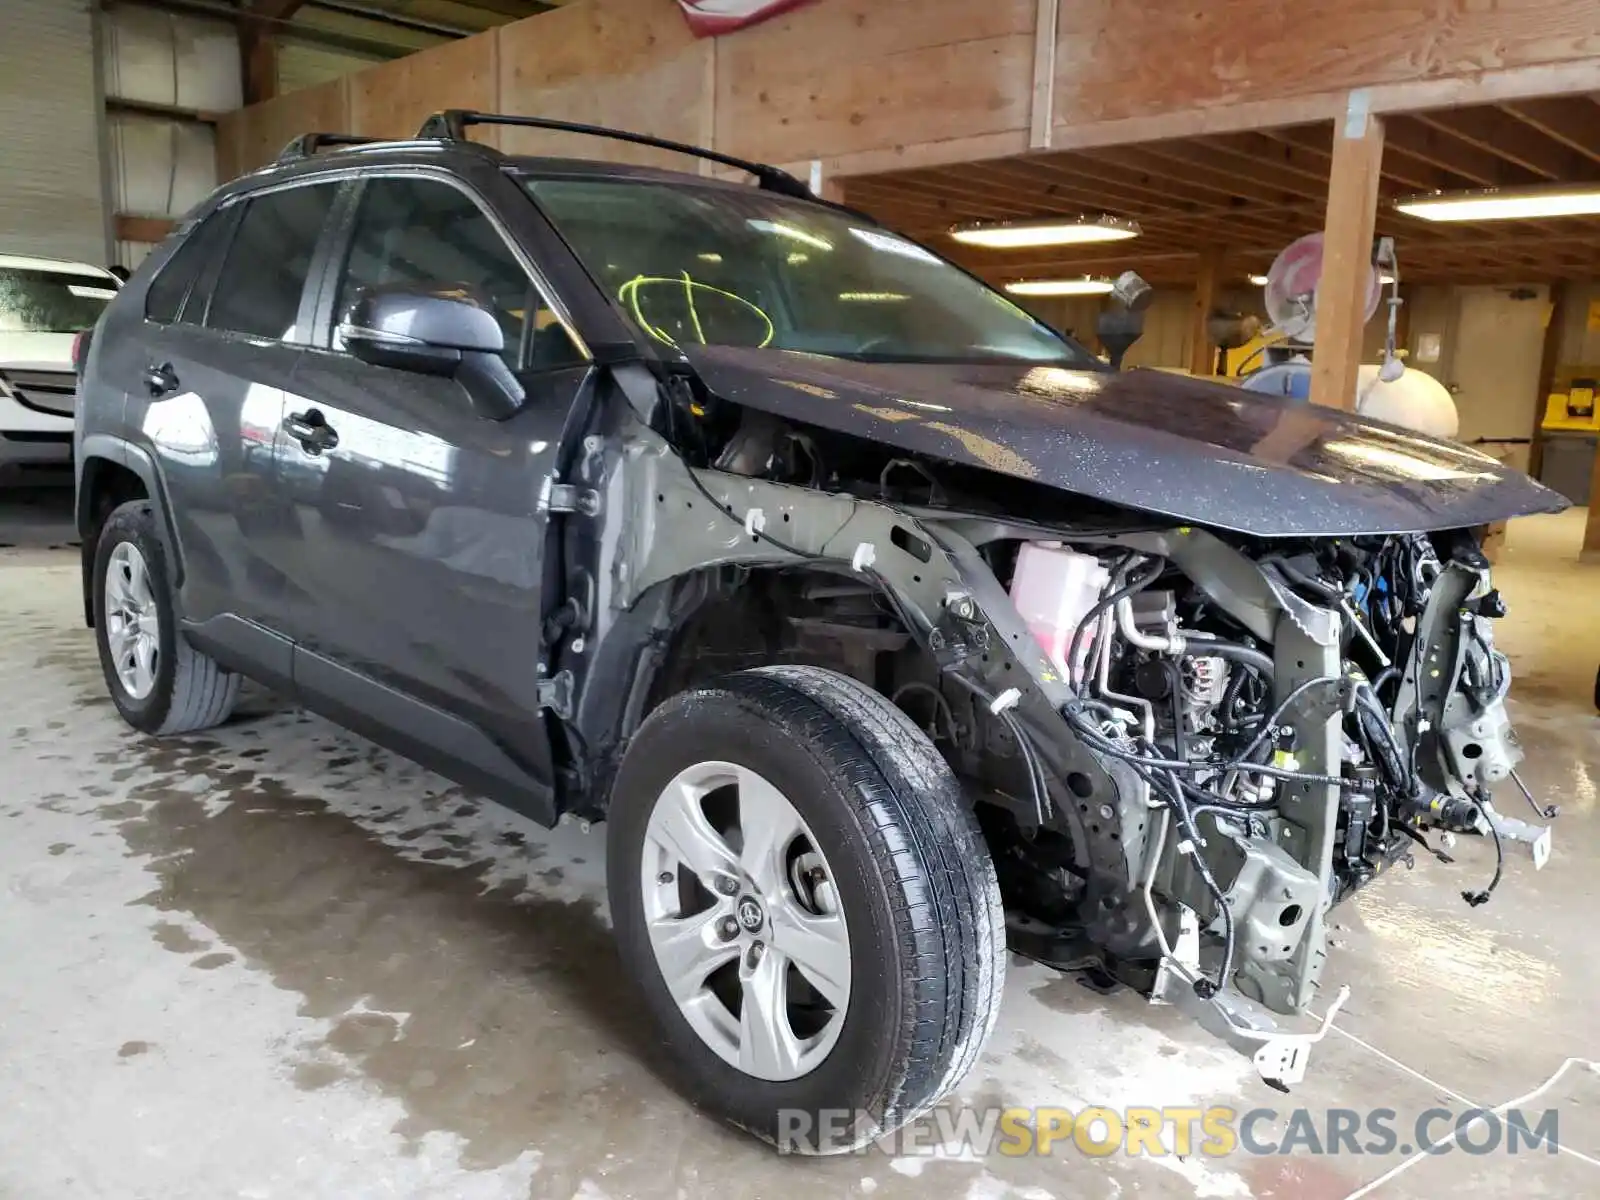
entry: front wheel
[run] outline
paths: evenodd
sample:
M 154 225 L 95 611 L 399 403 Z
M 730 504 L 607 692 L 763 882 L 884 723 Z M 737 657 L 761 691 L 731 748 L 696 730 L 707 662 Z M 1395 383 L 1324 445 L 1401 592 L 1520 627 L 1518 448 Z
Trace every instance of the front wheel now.
M 640 728 L 620 768 L 608 813 L 608 875 L 612 915 L 622 956 L 664 1038 L 669 1060 L 685 1091 L 700 1105 L 789 1151 L 842 1152 L 891 1131 L 936 1103 L 971 1068 L 996 1018 L 1004 973 L 1003 917 L 993 867 L 962 789 L 926 735 L 885 698 L 844 675 L 809 667 L 773 667 L 740 673 L 666 701 Z

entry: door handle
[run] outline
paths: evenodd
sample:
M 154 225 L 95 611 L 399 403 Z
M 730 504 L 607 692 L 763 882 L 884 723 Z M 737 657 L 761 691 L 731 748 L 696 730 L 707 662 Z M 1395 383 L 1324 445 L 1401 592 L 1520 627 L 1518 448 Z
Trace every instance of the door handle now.
M 302 413 L 293 413 L 283 418 L 282 427 L 292 438 L 298 441 L 306 452 L 314 455 L 337 446 L 339 438 L 320 410 L 314 408 Z
M 180 386 L 180 382 L 169 362 L 147 366 L 144 378 L 147 389 L 152 397 L 159 397 L 177 391 Z

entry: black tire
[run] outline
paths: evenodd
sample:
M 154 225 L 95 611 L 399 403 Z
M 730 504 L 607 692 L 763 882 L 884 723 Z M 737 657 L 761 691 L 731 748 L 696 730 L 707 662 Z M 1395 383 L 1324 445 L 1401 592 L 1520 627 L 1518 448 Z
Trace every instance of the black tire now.
M 913 1119 L 937 1103 L 973 1066 L 997 1018 L 1005 970 L 1003 914 L 993 864 L 962 788 L 926 734 L 884 697 L 845 675 L 810 667 L 771 667 L 737 673 L 669 700 L 653 712 L 634 737 L 617 776 L 608 813 L 608 882 L 613 923 L 624 963 L 663 1034 L 668 1063 L 680 1086 L 694 1102 L 785 1150 L 833 1154 L 859 1146 Z M 747 1074 L 717 1055 L 688 1024 L 662 978 L 647 932 L 640 880 L 645 831 L 657 798 L 680 771 L 707 759 L 729 762 L 781 782 L 784 793 L 812 831 L 832 871 L 849 937 L 853 987 L 836 1044 L 818 1066 L 796 1079 L 776 1083 Z
M 242 680 L 190 645 L 179 633 L 165 548 L 159 535 L 153 510 L 148 501 L 130 501 L 116 508 L 103 524 L 95 549 L 91 587 L 99 656 L 110 695 L 122 717 L 134 728 L 156 736 L 204 730 L 223 723 L 232 712 Z M 156 662 L 154 688 L 143 698 L 130 694 L 118 676 L 109 642 L 106 610 L 106 576 L 113 551 L 123 542 L 133 544 L 145 562 L 155 603 L 160 649 Z

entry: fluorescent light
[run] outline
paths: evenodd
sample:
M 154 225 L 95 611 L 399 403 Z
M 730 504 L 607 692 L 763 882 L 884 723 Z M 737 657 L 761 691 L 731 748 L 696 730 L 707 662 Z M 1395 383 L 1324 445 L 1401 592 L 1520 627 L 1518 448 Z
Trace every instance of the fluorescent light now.
M 74 284 L 68 284 L 68 291 L 75 297 L 92 299 L 111 300 L 116 299 L 118 292 L 113 288 Z
M 697 255 L 697 258 L 701 261 L 713 264 L 720 264 L 723 260 L 721 253 L 711 252 L 704 252 Z
M 1007 249 L 1084 244 L 1123 240 L 1139 236 L 1141 231 L 1137 223 L 1108 216 L 1093 218 L 1045 218 L 1021 221 L 976 223 L 956 226 L 950 230 L 950 237 L 959 242 L 994 249 Z
M 1114 289 L 1112 280 L 1087 277 L 1080 278 L 1031 280 L 1017 281 L 1005 285 L 1005 290 L 1015 295 L 1034 296 L 1080 296 L 1108 294 Z
M 748 227 L 763 232 L 772 233 L 823 251 L 830 251 L 833 247 L 833 243 L 826 239 L 799 229 L 786 223 L 763 219 L 752 218 L 747 221 Z
M 1253 274 L 1248 277 L 1248 281 L 1254 286 L 1265 287 L 1269 281 L 1268 276 L 1264 274 Z M 1382 272 L 1379 278 L 1380 286 L 1388 286 L 1394 283 L 1394 278 L 1389 272 Z
M 854 291 L 856 292 L 841 292 L 838 297 L 839 301 L 852 302 L 896 302 L 910 300 L 910 295 L 903 293 L 889 292 Z
M 1485 221 L 1509 219 L 1538 219 L 1571 216 L 1600 215 L 1600 185 L 1574 186 L 1555 185 L 1523 188 L 1508 188 L 1414 196 L 1395 201 L 1395 208 L 1403 214 L 1431 221 Z
M 790 265 L 799 265 L 809 261 L 809 255 L 803 252 L 792 252 L 786 257 L 786 262 Z

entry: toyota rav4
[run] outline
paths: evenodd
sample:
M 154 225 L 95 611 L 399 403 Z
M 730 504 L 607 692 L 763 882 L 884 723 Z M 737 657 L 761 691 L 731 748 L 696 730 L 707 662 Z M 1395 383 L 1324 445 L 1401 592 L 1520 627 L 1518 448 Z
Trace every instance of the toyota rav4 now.
M 1490 793 L 1521 757 L 1503 705 L 1511 678 L 1491 632 L 1503 609 L 1473 531 L 1562 501 L 1474 450 L 1337 412 L 1174 375 L 1109 367 L 939 255 L 763 166 L 630 134 L 576 128 L 698 155 L 754 175 L 755 184 L 629 165 L 507 155 L 466 138 L 478 122 L 574 129 L 539 119 L 446 112 L 403 143 L 307 134 L 270 166 L 220 188 L 141 267 L 102 318 L 86 361 L 76 441 L 86 609 L 115 706 L 137 730 L 170 735 L 222 723 L 247 676 L 547 825 L 566 814 L 607 821 L 609 907 L 620 952 L 688 1094 L 741 1127 L 778 1140 L 781 1111 L 847 1110 L 858 1118 L 820 1150 L 844 1149 L 910 1120 L 973 1066 L 998 1013 L 1007 948 L 1177 1002 L 1281 1084 L 1297 1080 L 1320 1028 L 1297 1029 L 1318 988 L 1330 911 L 1439 829 L 1500 835 Z

